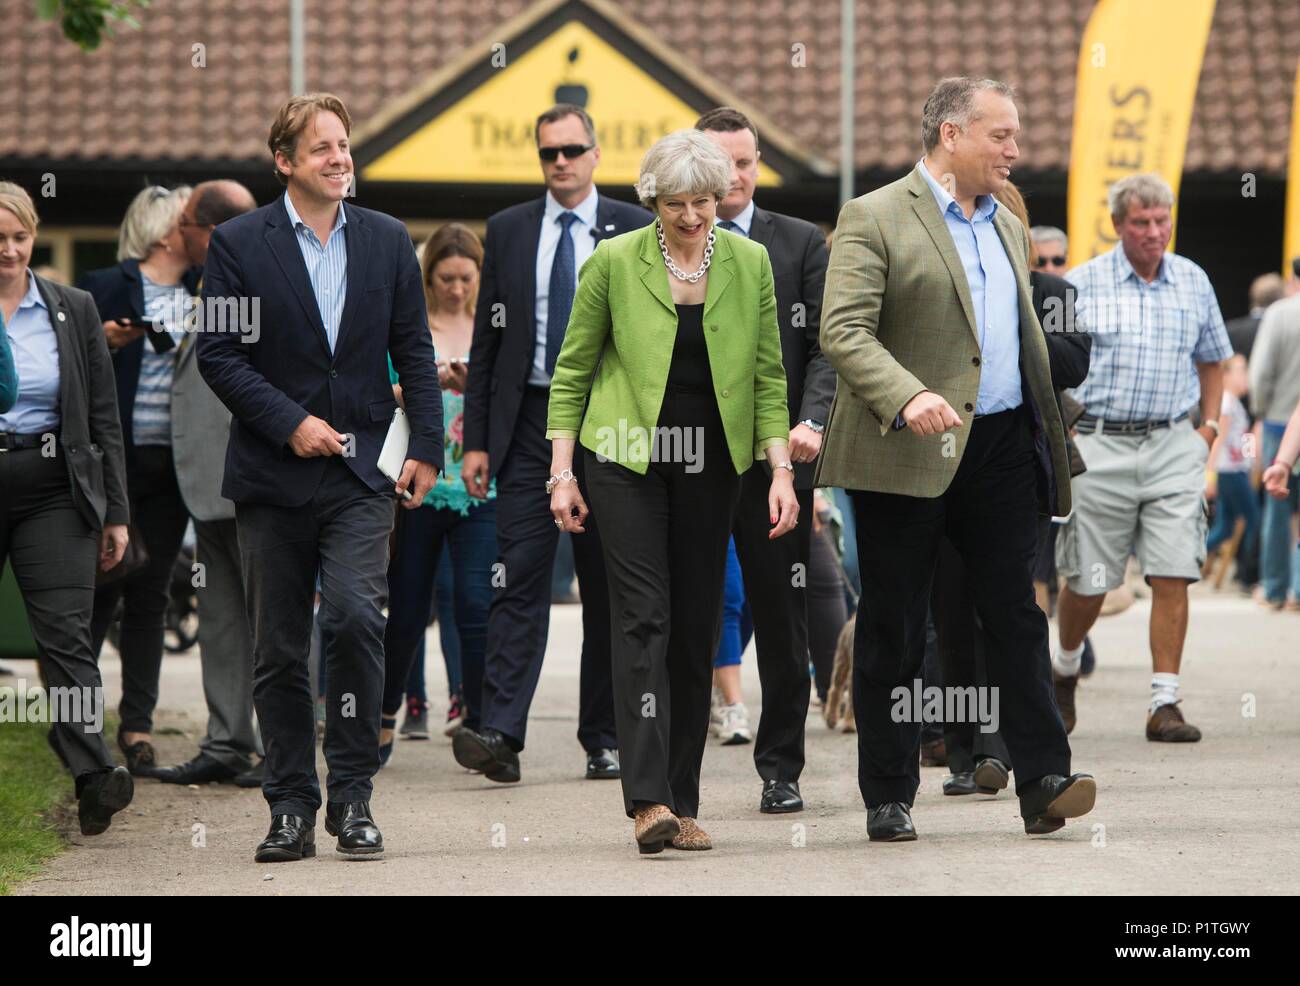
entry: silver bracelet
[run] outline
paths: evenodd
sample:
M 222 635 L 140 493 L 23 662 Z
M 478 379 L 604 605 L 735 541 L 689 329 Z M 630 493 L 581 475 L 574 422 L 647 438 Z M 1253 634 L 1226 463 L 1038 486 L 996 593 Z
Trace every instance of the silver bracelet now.
M 545 486 L 546 493 L 550 495 L 555 487 L 561 482 L 568 481 L 577 481 L 572 469 L 566 469 L 555 475 L 553 475 L 546 481 Z

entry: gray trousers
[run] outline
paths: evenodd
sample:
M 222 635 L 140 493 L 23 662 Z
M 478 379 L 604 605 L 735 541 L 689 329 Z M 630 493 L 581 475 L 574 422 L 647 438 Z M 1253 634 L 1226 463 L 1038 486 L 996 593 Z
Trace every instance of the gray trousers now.
M 245 605 L 244 585 L 235 520 L 200 521 L 194 520 L 197 542 L 196 561 L 203 565 L 205 583 L 198 588 L 199 640 L 203 687 L 209 715 L 206 735 L 199 744 L 201 751 L 231 769 L 242 771 L 251 767 L 251 754 L 263 752 L 253 723 L 252 671 L 253 663 L 252 638 Z

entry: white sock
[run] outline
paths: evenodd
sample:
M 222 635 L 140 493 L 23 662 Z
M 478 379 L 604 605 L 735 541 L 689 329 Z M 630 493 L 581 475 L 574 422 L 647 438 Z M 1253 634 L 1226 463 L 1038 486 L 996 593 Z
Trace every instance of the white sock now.
M 1167 704 L 1175 704 L 1178 700 L 1179 675 L 1175 673 L 1153 673 L 1151 681 L 1152 696 L 1150 710 L 1153 714 L 1160 707 Z
M 1085 645 L 1081 643 L 1078 647 L 1072 650 L 1065 648 L 1058 643 L 1058 647 L 1052 659 L 1053 667 L 1061 677 L 1077 677 L 1080 671 L 1081 659 Z

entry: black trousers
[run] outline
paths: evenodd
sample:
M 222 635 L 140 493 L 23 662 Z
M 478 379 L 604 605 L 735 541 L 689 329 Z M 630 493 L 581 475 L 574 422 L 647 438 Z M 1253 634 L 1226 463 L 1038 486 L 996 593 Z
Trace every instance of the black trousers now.
M 482 692 L 482 727 L 498 730 L 520 751 L 525 746 L 528 714 L 540 674 L 548 636 L 551 599 L 551 579 L 558 539 L 545 484 L 550 475 L 551 443 L 545 437 L 549 389 L 530 386 L 525 391 L 510 448 L 496 476 L 498 553 L 506 584 L 497 589 L 489 612 Z M 581 658 L 578 740 L 586 751 L 619 747 L 615 726 L 610 669 L 609 600 L 599 528 L 594 510 L 584 523 L 585 533 L 573 539 L 574 561 L 582 601 L 583 639 Z M 590 505 L 580 458 L 574 466 L 583 495 Z
M 932 499 L 862 491 L 853 492 L 863 590 L 855 636 L 854 704 L 858 730 L 859 787 L 868 808 L 891 802 L 912 803 L 919 783 L 920 722 L 894 720 L 894 688 L 902 687 L 911 695 L 923 661 L 926 615 L 940 539 L 949 537 L 965 565 L 971 596 L 985 632 L 989 686 L 998 688 L 998 714 L 1003 738 L 1016 764 L 1017 790 L 1047 774 L 1069 775 L 1070 749 L 1052 691 L 1046 618 L 1034 602 L 1031 573 L 1036 544 L 1037 478 L 1029 412 L 1025 406 L 1015 410 L 973 419 L 968 443 L 954 479 L 944 494 Z
M 54 741 L 74 776 L 80 777 L 114 764 L 102 736 L 104 709 L 102 682 L 92 646 L 91 625 L 100 530 L 89 526 L 73 503 L 67 465 L 61 456 L 44 457 L 40 448 L 0 452 L 0 570 L 8 559 L 23 599 L 31 632 L 37 646 L 40 669 L 47 688 L 76 689 L 81 701 L 61 706 L 74 714 L 51 725 Z
M 394 497 L 375 493 L 351 471 L 342 456 L 331 456 L 310 501 L 299 507 L 237 503 L 236 519 L 254 653 L 253 699 L 266 753 L 263 793 L 273 815 L 292 814 L 313 822 L 322 802 L 315 767 L 315 713 L 308 666 L 317 573 L 321 584 L 320 623 L 326 669 L 326 730 L 323 747 L 328 770 L 327 791 L 330 802 L 369 801 L 379 762 L 380 705 L 384 679 L 384 608 L 387 602 L 388 541 L 393 522 Z
M 143 541 L 148 554 L 148 563 L 125 577 L 100 588 L 95 594 L 92 630 L 94 651 L 98 655 L 120 599 L 124 602 L 119 639 L 122 674 L 122 696 L 119 708 L 121 731 L 147 733 L 152 732 L 152 716 L 158 700 L 166 612 L 172 574 L 189 518 L 177 481 L 171 446 L 136 446 L 128 462 L 127 479 L 131 517 L 135 532 Z
M 964 563 L 950 540 L 945 537 L 941 539 L 932 588 L 931 605 L 938 641 L 938 652 L 941 669 L 939 681 L 943 686 L 953 688 L 988 687 L 982 627 L 978 620 Z M 945 721 L 943 735 L 950 773 L 972 772 L 979 761 L 991 757 L 997 758 L 1011 768 L 1012 762 L 999 731 L 984 732 L 977 723 L 968 717 L 960 721 Z
M 758 670 L 762 692 L 762 709 L 755 741 L 754 762 L 762 780 L 798 781 L 804 765 L 804 733 L 810 694 L 807 591 L 811 544 L 813 490 L 797 490 L 801 521 L 794 530 L 775 540 L 768 537 L 771 527 L 768 500 L 771 476 L 762 463 L 755 463 L 741 478 L 741 491 L 735 514 L 732 533 L 753 618 Z
M 664 804 L 680 816 L 698 816 L 700 770 L 707 738 L 713 662 L 720 633 L 727 549 L 741 484 L 728 452 L 713 393 L 678 392 L 669 387 L 661 412 L 660 427 L 702 428 L 703 442 L 698 472 L 682 462 L 654 462 L 643 475 L 582 449 L 592 507 L 601 514 L 612 628 L 614 704 L 619 739 L 625 812 L 631 817 L 638 802 Z M 575 545 L 588 535 L 574 536 Z

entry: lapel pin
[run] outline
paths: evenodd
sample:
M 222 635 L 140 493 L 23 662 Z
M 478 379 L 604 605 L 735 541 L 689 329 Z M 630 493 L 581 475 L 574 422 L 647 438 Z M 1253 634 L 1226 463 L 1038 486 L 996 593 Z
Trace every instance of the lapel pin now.
M 66 316 L 64 312 L 61 311 L 57 313 L 57 319 L 61 322 L 66 321 Z
M 605 231 L 612 231 L 616 228 L 614 224 L 605 224 Z

